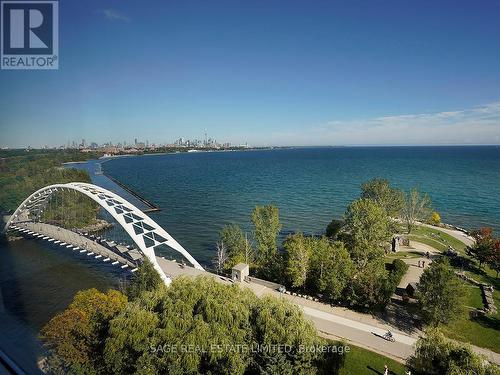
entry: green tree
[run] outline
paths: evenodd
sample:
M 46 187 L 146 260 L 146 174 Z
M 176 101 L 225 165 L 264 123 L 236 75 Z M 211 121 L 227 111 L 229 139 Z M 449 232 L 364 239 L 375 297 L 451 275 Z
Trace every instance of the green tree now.
M 315 374 L 314 361 L 318 359 L 318 352 L 300 349 L 315 347 L 324 344 L 323 340 L 319 339 L 312 323 L 304 318 L 300 308 L 282 299 L 267 296 L 260 299 L 258 306 L 253 315 L 253 335 L 255 344 L 261 347 L 271 347 L 278 344 L 283 348 L 289 348 L 289 350 L 267 350 L 256 353 L 249 373 L 273 374 L 269 370 L 278 370 L 293 374 Z
M 326 236 L 335 240 L 341 231 L 344 225 L 344 221 L 342 220 L 336 219 L 332 219 L 332 221 L 327 225 L 326 232 Z
M 53 193 L 40 218 L 45 222 L 57 225 L 67 229 L 80 228 L 96 223 L 100 205 L 88 197 L 73 190 L 69 190 L 65 191 L 60 191 Z
M 477 354 L 473 352 L 470 346 L 461 344 L 448 339 L 437 328 L 431 328 L 426 331 L 424 335 L 420 337 L 416 344 L 416 348 L 415 352 L 408 360 L 408 366 L 413 370 L 416 375 L 467 375 L 471 374 L 478 375 L 496 375 L 500 374 L 500 368 L 497 366 L 488 362 L 485 357 Z
M 156 289 L 164 285 L 164 284 L 159 273 L 155 270 L 153 265 L 148 259 L 144 258 L 144 260 L 135 273 L 131 282 L 127 289 L 127 295 L 130 300 L 133 300 L 140 296 L 140 294 L 146 291 L 151 291 Z
M 409 267 L 403 260 L 399 259 L 394 259 L 390 266 L 390 270 L 387 281 L 386 294 L 386 298 L 388 302 L 395 291 Z
M 263 273 L 268 276 L 273 273 L 277 254 L 277 238 L 281 229 L 281 225 L 279 219 L 279 210 L 277 207 L 270 205 L 264 206 L 256 206 L 252 213 L 252 221 L 254 225 L 254 234 L 258 247 L 257 259 L 259 266 L 263 268 Z
M 352 305 L 365 309 L 369 309 L 384 305 L 387 301 L 386 297 L 388 273 L 386 269 L 383 257 L 370 260 L 363 268 L 356 270 L 352 278 L 352 282 L 348 286 L 346 293 L 347 299 L 350 303 Z
M 230 269 L 235 265 L 242 262 L 246 262 L 247 258 L 246 254 L 249 245 L 245 235 L 241 228 L 235 224 L 230 224 L 224 226 L 219 234 L 220 242 L 223 243 L 227 251 L 227 259 L 224 263 L 226 269 Z
M 431 325 L 438 325 L 443 323 L 447 323 L 457 318 L 463 310 L 463 299 L 465 294 L 464 287 L 462 283 L 455 274 L 453 268 L 451 267 L 447 258 L 441 258 L 431 263 L 421 276 L 417 295 L 419 300 L 420 307 L 423 318 Z
M 68 309 L 53 319 L 43 331 L 45 339 L 51 350 L 51 363 L 57 364 L 53 372 L 60 374 L 267 374 L 275 373 L 313 374 L 318 363 L 327 363 L 318 351 L 302 350 L 316 347 L 324 343 L 317 335 L 312 323 L 305 319 L 300 308 L 285 300 L 269 296 L 260 299 L 248 289 L 235 285 L 221 284 L 211 277 L 206 276 L 194 279 L 181 277 L 174 280 L 169 288 L 158 288 L 143 292 L 134 300 L 127 303 L 126 297 L 119 292 L 111 291 L 105 294 L 92 290 L 79 293 Z
M 288 236 L 284 241 L 283 246 L 286 251 L 285 260 L 286 264 L 284 270 L 285 276 L 292 287 L 302 287 L 306 281 L 309 265 L 309 258 L 311 254 L 311 247 L 312 239 L 304 237 L 302 233 L 296 233 Z
M 203 277 L 195 280 L 181 277 L 174 280 L 170 287 L 144 293 L 124 310 L 111 324 L 108 338 L 106 342 L 105 354 L 109 373 L 193 374 L 200 373 L 225 374 L 242 374 L 250 361 L 250 352 L 234 350 L 252 341 L 251 316 L 258 299 L 250 290 L 241 288 L 236 285 L 222 285 L 210 277 Z
M 352 259 L 356 264 L 358 269 L 362 269 L 372 260 L 383 256 L 383 250 L 381 246 L 391 237 L 389 218 L 385 209 L 369 199 L 358 199 L 350 204 L 346 212 L 345 217 L 346 229 L 348 233 L 347 238 L 348 246 Z
M 49 362 L 52 366 L 51 371 L 58 374 L 71 373 L 86 374 L 104 372 L 104 366 L 102 352 L 110 320 L 125 308 L 127 301 L 127 297 L 115 290 L 109 290 L 106 294 L 94 289 L 90 289 L 76 294 L 73 301 L 65 311 L 57 315 L 46 324 L 41 331 L 41 337 L 49 351 Z
M 403 218 L 406 225 L 408 233 L 411 233 L 411 231 L 414 227 L 417 221 L 425 222 L 429 217 L 432 210 L 432 203 L 430 198 L 427 193 L 421 194 L 417 188 L 413 188 L 405 197 L 405 202 L 403 210 Z
M 340 241 L 330 242 L 325 236 L 320 239 L 314 239 L 312 246 L 312 254 L 310 258 L 310 263 L 308 277 L 308 284 L 310 288 L 316 292 L 324 294 L 324 296 L 332 300 L 336 300 L 340 298 L 343 292 L 351 280 L 354 273 L 354 265 L 344 244 Z
M 14 150 L 1 153 L 2 157 L 0 165 L 0 211 L 14 211 L 25 198 L 37 190 L 45 186 L 57 183 L 64 183 L 76 181 L 85 182 L 90 182 L 90 177 L 86 171 L 62 167 L 62 162 L 77 161 L 87 158 L 91 159 L 99 157 L 99 154 L 82 155 L 79 151 L 67 150 L 37 150 L 25 151 Z M 73 212 L 79 212 L 77 216 L 67 217 L 64 226 L 69 228 L 86 226 L 95 223 L 98 210 L 98 204 L 80 194 L 71 194 L 65 192 L 54 194 L 68 197 L 66 210 Z M 52 204 L 44 211 L 42 218 L 54 222 L 54 210 L 58 210 L 60 215 L 62 211 Z
M 390 217 L 399 217 L 404 207 L 404 193 L 399 189 L 391 187 L 389 181 L 385 179 L 375 178 L 366 182 L 361 185 L 361 199 L 370 199 L 376 203 L 385 210 Z
M 315 329 L 303 316 L 301 310 L 288 302 L 271 297 L 257 298 L 250 290 L 234 285 L 226 285 L 216 282 L 212 277 L 200 277 L 196 279 L 181 278 L 175 279 L 170 287 L 144 293 L 135 301 L 129 304 L 111 323 L 105 349 L 105 356 L 108 373 L 143 373 L 194 374 L 201 373 L 222 374 L 267 373 L 279 369 L 284 371 L 288 369 L 295 373 L 310 373 L 318 354 L 300 350 L 301 346 L 319 345 L 322 341 L 317 338 Z M 289 346 L 290 352 L 272 349 L 276 345 Z

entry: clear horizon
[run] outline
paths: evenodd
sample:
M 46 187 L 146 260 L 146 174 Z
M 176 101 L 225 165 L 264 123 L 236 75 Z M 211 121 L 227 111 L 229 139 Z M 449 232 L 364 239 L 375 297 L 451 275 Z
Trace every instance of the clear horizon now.
M 202 139 L 205 132 L 212 138 L 237 145 L 247 142 L 252 146 L 375 146 L 499 145 L 500 138 L 500 48 L 499 2 L 486 0 L 480 4 L 451 2 L 421 2 L 410 5 L 395 1 L 383 3 L 326 2 L 280 1 L 252 2 L 217 1 L 173 2 L 149 1 L 147 7 L 137 2 L 89 0 L 85 2 L 60 2 L 59 7 L 59 71 L 0 71 L 0 147 L 25 148 L 57 147 L 83 138 L 88 142 L 131 142 L 135 138 L 157 144 L 170 143 L 179 138 Z

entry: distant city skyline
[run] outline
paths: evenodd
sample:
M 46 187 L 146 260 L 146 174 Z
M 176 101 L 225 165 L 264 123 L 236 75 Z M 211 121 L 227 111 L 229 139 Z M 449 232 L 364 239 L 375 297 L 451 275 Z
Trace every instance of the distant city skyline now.
M 124 139 L 120 140 L 109 140 L 101 142 L 97 142 L 93 140 L 89 140 L 84 138 L 75 140 L 69 140 L 64 143 L 56 145 L 51 145 L 35 146 L 31 145 L 23 146 L 22 148 L 60 149 L 88 149 L 86 150 L 100 149 L 108 147 L 114 147 L 126 149 L 154 149 L 164 147 L 173 147 L 214 148 L 219 148 L 240 147 L 238 146 L 249 147 L 246 142 L 239 144 L 232 144 L 229 142 L 219 141 L 210 137 L 209 138 L 206 132 L 204 139 L 194 138 L 195 139 L 190 139 L 183 137 L 167 142 L 158 142 L 135 138 L 131 140 Z
M 59 7 L 59 71 L 0 71 L 0 147 L 55 147 L 83 139 L 99 143 L 138 139 L 165 145 L 181 137 L 204 140 L 205 131 L 211 138 L 236 145 L 246 143 L 255 146 L 422 145 L 481 144 L 500 144 L 500 44 L 499 1 L 459 2 L 454 1 L 406 3 L 394 0 L 381 3 L 281 1 L 276 0 L 243 2 L 225 1 L 168 2 L 151 0 L 146 5 L 135 1 L 109 1 L 90 0 L 83 2 L 60 2 Z

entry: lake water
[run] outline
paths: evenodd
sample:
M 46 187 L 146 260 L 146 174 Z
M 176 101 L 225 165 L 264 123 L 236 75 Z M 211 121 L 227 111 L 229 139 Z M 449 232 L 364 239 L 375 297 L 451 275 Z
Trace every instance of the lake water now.
M 360 148 L 307 148 L 236 152 L 213 152 L 155 155 L 116 159 L 103 164 L 103 170 L 159 206 L 163 210 L 150 215 L 201 262 L 208 262 L 212 257 L 217 234 L 224 224 L 237 223 L 251 234 L 250 214 L 255 205 L 271 203 L 279 207 L 284 232 L 301 231 L 308 233 L 322 233 L 331 219 L 342 215 L 348 203 L 359 196 L 361 183 L 374 177 L 386 178 L 399 188 L 407 190 L 414 186 L 430 194 L 434 207 L 441 215 L 443 221 L 469 229 L 490 225 L 500 235 L 500 147 L 424 147 Z
M 279 207 L 284 234 L 298 230 L 308 233 L 321 233 L 331 219 L 342 215 L 348 203 L 359 195 L 361 183 L 373 177 L 387 178 L 396 186 L 406 190 L 415 185 L 430 194 L 436 210 L 440 212 L 443 220 L 469 229 L 484 226 L 492 226 L 500 236 L 500 147 L 409 147 L 373 148 L 311 148 L 232 152 L 185 153 L 178 154 L 142 156 L 113 159 L 102 164 L 103 171 L 119 180 L 163 210 L 149 214 L 185 247 L 198 261 L 207 264 L 214 255 L 214 245 L 221 227 L 228 223 L 238 223 L 251 235 L 250 215 L 254 205 L 272 203 Z M 94 287 L 104 290 L 109 287 L 116 287 L 123 274 L 112 267 L 40 241 L 22 240 L 0 244 L 0 349 L 6 351 L 32 374 L 40 348 L 36 337 L 39 329 L 54 314 L 64 309 L 78 290 Z M 101 175 L 93 175 L 93 182 L 115 191 L 142 208 L 137 200 Z M 96 161 L 74 166 L 95 172 Z

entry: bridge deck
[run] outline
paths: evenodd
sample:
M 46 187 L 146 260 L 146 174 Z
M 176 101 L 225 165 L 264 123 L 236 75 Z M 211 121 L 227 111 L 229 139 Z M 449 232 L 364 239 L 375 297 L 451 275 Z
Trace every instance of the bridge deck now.
M 34 234 L 22 233 L 31 238 L 37 238 L 52 242 L 65 248 L 69 245 L 73 246 L 72 250 L 78 247 L 77 252 L 84 250 L 88 254 L 92 254 L 93 258 L 100 256 L 98 259 L 102 261 L 108 258 L 112 259 L 108 263 L 118 262 L 123 265 L 126 264 L 132 269 L 137 266 L 129 260 L 119 254 L 121 251 L 114 252 L 90 238 L 78 233 L 46 223 L 36 223 L 31 221 L 15 222 L 11 227 L 15 227 L 33 232 Z M 212 277 L 218 282 L 228 284 L 234 283 L 229 278 L 195 268 L 191 266 L 182 264 L 178 262 L 166 259 L 160 256 L 156 256 L 157 261 L 164 273 L 172 279 L 182 276 L 196 277 L 202 275 Z M 268 288 L 252 282 L 238 283 L 239 285 L 252 289 L 257 295 L 263 294 Z M 51 241 L 52 238 L 57 241 Z
M 45 237 L 50 237 L 46 240 L 54 239 L 53 243 L 59 241 L 56 245 L 66 244 L 62 247 L 72 245 L 72 251 L 77 247 L 77 251 L 85 250 L 86 253 L 91 254 L 95 257 L 100 255 L 102 256 L 101 260 L 110 258 L 111 262 L 118 261 L 124 265 L 126 264 L 130 267 L 135 268 L 136 265 L 124 257 L 110 250 L 104 246 L 84 236 L 69 230 L 45 223 L 25 222 L 19 222 L 12 224 L 20 229 L 25 229 L 40 235 L 44 235 L 44 237 L 38 237 L 42 239 Z M 33 236 L 33 234 L 28 234 L 28 236 Z

